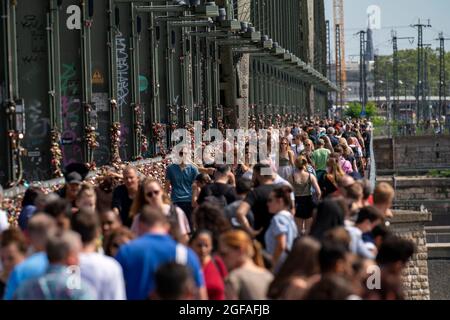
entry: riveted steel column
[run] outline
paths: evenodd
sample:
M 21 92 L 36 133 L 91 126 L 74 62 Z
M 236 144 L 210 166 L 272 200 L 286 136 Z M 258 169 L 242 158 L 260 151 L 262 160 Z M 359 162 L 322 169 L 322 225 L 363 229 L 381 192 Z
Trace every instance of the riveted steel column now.
M 5 95 L 0 117 L 2 119 L 6 119 L 6 131 L 7 135 L 6 142 L 7 174 L 8 182 L 12 185 L 21 180 L 23 171 L 21 153 L 20 139 L 17 133 L 16 122 L 16 105 L 15 101 L 19 98 L 18 75 L 17 54 L 16 23 L 16 1 L 2 1 L 3 34 L 4 66 Z
M 140 34 L 142 26 L 141 24 L 141 20 L 136 11 L 135 5 L 131 2 L 131 30 L 132 30 L 130 42 L 131 72 L 131 88 L 132 126 L 132 156 L 134 160 L 142 158 L 142 146 L 141 144 L 143 132 L 142 124 L 143 112 L 141 104 L 139 85 L 140 55 L 139 57 L 140 47 Z
M 89 134 L 96 135 L 96 126 L 91 121 L 91 116 L 92 112 L 95 112 L 94 107 L 92 104 L 92 68 L 91 45 L 91 31 L 92 19 L 89 15 L 88 0 L 81 2 L 82 8 L 83 23 L 80 34 L 81 38 L 81 50 L 82 80 L 83 120 L 84 135 L 83 146 L 83 158 L 86 163 L 93 163 L 94 159 L 94 145 L 89 143 Z

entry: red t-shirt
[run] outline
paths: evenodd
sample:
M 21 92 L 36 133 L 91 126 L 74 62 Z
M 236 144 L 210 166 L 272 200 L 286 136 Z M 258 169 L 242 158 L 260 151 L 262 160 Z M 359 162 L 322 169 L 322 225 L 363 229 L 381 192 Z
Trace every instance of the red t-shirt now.
M 369 204 L 372 205 L 374 204 L 373 195 L 370 195 L 368 199 Z
M 203 265 L 203 271 L 205 279 L 209 300 L 225 300 L 225 292 L 224 279 L 227 275 L 227 271 L 225 266 L 221 258 L 217 257 L 213 257 L 204 267 Z

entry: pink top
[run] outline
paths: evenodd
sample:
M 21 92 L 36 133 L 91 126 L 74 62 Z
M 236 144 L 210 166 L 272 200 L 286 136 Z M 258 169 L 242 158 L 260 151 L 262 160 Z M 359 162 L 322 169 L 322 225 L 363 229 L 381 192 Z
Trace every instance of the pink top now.
M 340 157 L 339 160 L 340 165 L 345 173 L 348 174 L 349 174 L 353 173 L 353 169 L 351 163 L 347 160 L 346 160 L 342 157 Z

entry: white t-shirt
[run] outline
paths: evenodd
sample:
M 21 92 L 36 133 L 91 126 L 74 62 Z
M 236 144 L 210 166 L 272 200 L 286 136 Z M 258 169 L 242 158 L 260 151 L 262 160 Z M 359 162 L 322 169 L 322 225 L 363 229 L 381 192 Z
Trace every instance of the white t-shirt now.
M 9 224 L 6 211 L 0 210 L 0 233 L 1 233 L 9 228 Z
M 126 300 L 126 294 L 122 268 L 116 260 L 110 257 L 97 253 L 80 253 L 80 260 L 81 278 L 91 284 L 97 290 L 97 296 L 99 300 Z

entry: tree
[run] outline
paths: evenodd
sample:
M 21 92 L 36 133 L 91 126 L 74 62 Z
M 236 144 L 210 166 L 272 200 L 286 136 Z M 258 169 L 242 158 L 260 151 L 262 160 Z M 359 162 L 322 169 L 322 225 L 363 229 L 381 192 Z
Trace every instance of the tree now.
M 359 102 L 352 102 L 348 104 L 350 105 L 349 106 L 345 111 L 345 115 L 354 119 L 357 118 L 361 118 L 362 106 Z M 366 106 L 366 116 L 367 118 L 371 118 L 376 115 L 377 110 L 376 105 L 374 102 L 368 102 Z
M 416 92 L 417 76 L 417 49 L 409 49 L 407 50 L 399 50 L 398 54 L 399 58 L 399 79 L 403 84 L 398 85 L 399 93 L 398 91 L 399 96 L 405 96 L 405 89 L 408 95 L 415 96 Z M 384 84 L 375 83 L 377 96 L 384 96 L 387 89 L 392 96 L 393 92 L 393 59 L 392 55 L 387 56 L 378 56 L 378 66 L 374 69 L 378 71 L 374 76 L 375 81 L 383 81 Z M 430 48 L 426 48 L 428 56 L 428 82 L 430 89 L 430 95 L 437 96 L 439 95 L 439 50 L 435 50 Z M 448 52 L 445 56 L 446 66 L 446 79 L 450 79 L 450 53 Z M 446 94 L 450 95 L 449 90 Z

